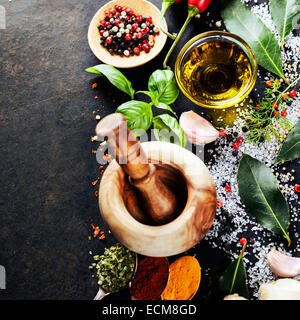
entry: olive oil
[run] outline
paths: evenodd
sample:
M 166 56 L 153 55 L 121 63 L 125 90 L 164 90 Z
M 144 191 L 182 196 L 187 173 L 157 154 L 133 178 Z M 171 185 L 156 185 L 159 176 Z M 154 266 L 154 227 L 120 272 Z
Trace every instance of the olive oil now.
M 195 100 L 206 105 L 213 105 L 214 102 L 228 101 L 236 96 L 247 86 L 252 75 L 252 70 L 250 61 L 245 52 L 239 46 L 232 42 L 223 39 L 218 41 L 205 42 L 196 47 L 187 54 L 181 66 L 181 79 L 187 93 Z

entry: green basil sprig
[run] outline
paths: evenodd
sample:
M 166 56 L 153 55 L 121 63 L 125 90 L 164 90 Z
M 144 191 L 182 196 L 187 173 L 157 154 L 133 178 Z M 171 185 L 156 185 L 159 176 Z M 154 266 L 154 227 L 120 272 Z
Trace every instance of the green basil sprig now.
M 151 75 L 148 82 L 148 91 L 139 91 L 136 93 L 142 93 L 150 97 L 151 102 L 147 103 L 143 101 L 133 100 L 124 103 L 117 108 L 116 112 L 122 113 L 126 117 L 128 127 L 138 136 L 148 130 L 153 123 L 155 136 L 160 141 L 165 141 L 172 142 L 184 147 L 186 142 L 185 136 L 183 130 L 179 125 L 177 119 L 167 114 L 163 114 L 155 117 L 153 117 L 152 106 L 155 106 L 156 108 L 166 110 L 172 113 L 177 117 L 175 113 L 169 105 L 175 102 L 179 94 L 179 90 L 177 86 L 174 74 L 171 70 L 156 70 Z M 133 99 L 135 92 L 132 87 L 131 83 L 120 71 L 113 67 L 105 64 L 101 64 L 87 69 L 85 70 L 88 72 L 104 75 L 111 83 L 121 90 L 129 95 Z M 160 134 L 159 130 L 163 130 Z
M 133 100 L 135 92 L 135 91 L 132 87 L 132 85 L 130 81 L 118 70 L 112 66 L 104 64 L 100 64 L 93 67 L 87 68 L 85 71 L 92 73 L 99 74 L 104 76 L 115 86 L 120 90 L 124 92 L 129 95 Z

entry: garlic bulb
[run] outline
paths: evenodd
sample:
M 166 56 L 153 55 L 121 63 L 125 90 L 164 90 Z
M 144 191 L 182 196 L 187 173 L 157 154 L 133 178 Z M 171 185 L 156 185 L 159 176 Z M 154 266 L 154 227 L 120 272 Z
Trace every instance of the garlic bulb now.
M 244 297 L 240 296 L 239 295 L 235 293 L 235 294 L 228 295 L 224 297 L 224 300 L 249 300 L 245 298 Z
M 179 121 L 179 123 L 183 130 L 187 138 L 191 143 L 198 144 L 206 144 L 211 142 L 215 140 L 219 137 L 219 133 L 210 122 L 205 119 L 196 113 L 192 111 L 188 111 L 181 114 Z
M 293 277 L 299 274 L 300 274 L 300 258 L 296 257 L 292 257 L 282 253 L 273 248 L 267 255 L 267 258 L 268 264 L 270 268 L 275 274 L 279 276 L 288 278 L 289 277 Z
M 292 279 L 280 279 L 278 280 L 273 282 L 267 283 L 262 284 L 259 289 L 258 293 L 259 297 L 259 300 L 300 300 L 300 282 L 296 280 Z

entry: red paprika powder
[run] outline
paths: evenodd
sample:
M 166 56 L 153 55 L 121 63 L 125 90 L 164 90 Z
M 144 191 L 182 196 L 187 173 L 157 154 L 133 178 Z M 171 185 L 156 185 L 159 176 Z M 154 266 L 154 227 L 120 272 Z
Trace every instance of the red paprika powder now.
M 137 300 L 154 300 L 160 297 L 166 286 L 168 281 L 169 275 L 169 264 L 167 258 L 161 257 L 144 257 L 138 264 L 136 272 L 130 286 L 130 292 L 132 299 Z

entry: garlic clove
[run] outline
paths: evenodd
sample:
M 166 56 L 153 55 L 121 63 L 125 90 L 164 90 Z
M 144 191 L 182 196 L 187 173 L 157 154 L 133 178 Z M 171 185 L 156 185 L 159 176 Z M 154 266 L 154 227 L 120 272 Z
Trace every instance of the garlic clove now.
M 181 114 L 179 121 L 179 123 L 183 130 L 187 138 L 191 143 L 198 144 L 206 144 L 215 141 L 219 137 L 219 133 L 210 122 L 205 119 L 196 113 L 192 111 L 188 111 Z
M 224 300 L 249 300 L 245 298 L 244 297 L 240 296 L 239 295 L 235 293 L 236 294 L 231 294 L 224 297 Z
M 267 261 L 270 268 L 276 275 L 287 278 L 296 276 L 296 275 L 300 274 L 300 258 L 296 257 L 292 257 L 287 255 L 280 252 L 274 248 L 267 254 Z
M 259 300 L 300 300 L 300 282 L 296 280 L 292 279 L 280 279 L 278 280 L 273 282 L 265 283 L 261 285 L 258 292 Z

